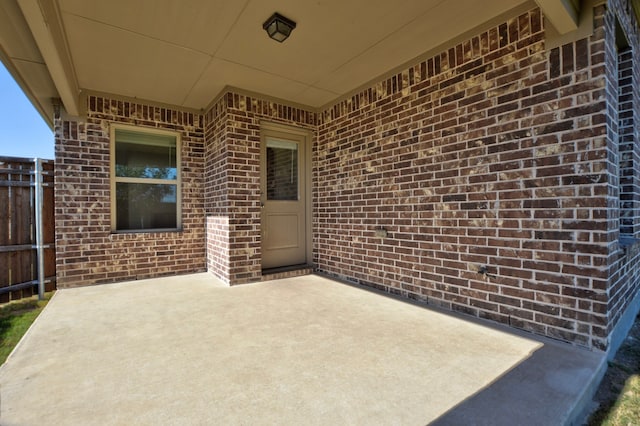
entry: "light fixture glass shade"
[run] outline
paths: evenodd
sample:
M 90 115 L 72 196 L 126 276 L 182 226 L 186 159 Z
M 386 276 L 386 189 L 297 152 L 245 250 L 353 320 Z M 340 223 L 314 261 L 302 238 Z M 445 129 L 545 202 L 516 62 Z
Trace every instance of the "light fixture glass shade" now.
M 282 42 L 288 38 L 292 31 L 296 26 L 295 22 L 275 12 L 268 20 L 264 22 L 263 27 L 266 31 L 271 39 Z

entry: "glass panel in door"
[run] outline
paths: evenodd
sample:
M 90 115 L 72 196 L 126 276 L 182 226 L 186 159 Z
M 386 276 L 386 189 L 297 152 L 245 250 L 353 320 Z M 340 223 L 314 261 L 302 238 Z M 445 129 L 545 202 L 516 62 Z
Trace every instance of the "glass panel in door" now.
M 266 154 L 266 163 L 267 197 L 268 200 L 290 201 L 295 201 L 299 199 L 298 184 L 298 144 L 294 142 L 282 141 L 270 139 L 267 141 Z

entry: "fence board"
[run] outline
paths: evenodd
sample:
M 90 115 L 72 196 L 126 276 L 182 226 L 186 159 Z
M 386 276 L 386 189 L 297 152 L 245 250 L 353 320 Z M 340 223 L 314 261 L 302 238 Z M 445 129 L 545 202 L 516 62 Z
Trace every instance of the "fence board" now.
M 0 252 L 0 288 L 7 287 L 10 283 L 10 270 L 11 254 L 13 253 L 7 252 Z M 8 294 L 0 294 L 0 303 L 5 303 L 11 300 Z
M 54 198 L 53 175 L 44 177 L 46 182 L 51 179 L 51 186 L 45 186 L 43 193 L 43 204 L 45 207 L 43 214 L 43 234 L 45 243 L 50 244 L 55 244 L 55 231 L 54 212 L 54 208 L 48 206 L 54 206 Z
M 38 276 L 38 263 L 36 245 L 36 223 L 35 198 L 37 191 L 35 184 L 35 161 L 28 159 L 0 157 L 0 303 L 31 296 L 37 294 Z M 50 246 L 43 250 L 44 269 L 46 280 L 45 286 L 46 292 L 55 289 L 55 245 L 53 172 L 55 164 L 50 160 L 42 160 L 43 175 L 43 227 L 44 243 Z
M 0 187 L 0 246 L 9 245 L 9 226 L 10 226 L 8 218 L 10 214 L 9 193 L 10 190 L 9 187 Z
M 47 292 L 51 291 L 55 289 L 55 281 L 56 269 L 55 254 L 56 256 L 55 248 L 46 248 L 44 252 L 45 268 L 45 276 L 48 281 L 45 285 L 45 289 Z
M 54 207 L 55 203 L 54 174 L 54 162 L 42 162 L 43 172 L 43 180 L 44 184 L 43 191 L 43 204 L 44 208 L 43 215 L 43 230 L 44 242 L 51 247 L 44 250 L 44 266 L 45 276 L 47 280 L 45 284 L 45 291 L 50 291 L 54 289 L 56 284 L 55 280 L 56 270 L 55 243 L 55 226 Z
M 31 189 L 28 187 L 16 187 L 12 189 L 12 223 L 10 241 L 11 239 L 11 244 L 27 244 L 32 242 L 32 234 L 31 230 L 32 226 L 31 217 Z

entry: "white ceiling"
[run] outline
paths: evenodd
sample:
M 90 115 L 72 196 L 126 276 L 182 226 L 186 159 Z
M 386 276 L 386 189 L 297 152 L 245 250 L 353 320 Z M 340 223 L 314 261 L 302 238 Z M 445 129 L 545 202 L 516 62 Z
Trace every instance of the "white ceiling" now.
M 71 54 L 77 73 L 80 87 L 199 109 L 207 106 L 225 86 L 229 85 L 307 105 L 318 107 L 461 33 L 517 5 L 522 0 L 502 0 L 487 2 L 472 0 L 408 0 L 400 1 L 378 0 L 280 0 L 234 0 L 137 0 L 60 0 L 59 4 Z M 281 44 L 269 39 L 261 24 L 276 10 L 298 23 L 289 40 Z
M 97 91 L 196 109 L 205 109 L 227 85 L 316 108 L 325 105 L 407 62 L 488 21 L 517 7 L 536 6 L 529 0 L 278 0 L 3 0 L 0 10 L 0 27 L 11 24 L 12 28 L 0 29 L 0 57 L 19 78 L 32 98 L 53 97 L 63 73 L 72 96 L 62 99 L 66 106 L 79 90 Z M 276 11 L 297 22 L 297 26 L 289 39 L 282 43 L 269 40 L 261 24 Z M 62 73 L 51 66 L 50 53 L 35 29 L 39 19 L 53 35 L 54 58 L 60 58 Z

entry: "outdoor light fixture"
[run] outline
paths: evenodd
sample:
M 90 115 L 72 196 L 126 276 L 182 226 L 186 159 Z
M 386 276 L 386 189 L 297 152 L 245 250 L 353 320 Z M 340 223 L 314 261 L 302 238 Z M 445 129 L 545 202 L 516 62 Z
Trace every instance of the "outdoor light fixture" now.
M 278 13 L 274 13 L 271 17 L 264 22 L 263 27 L 266 31 L 271 39 L 275 40 L 281 43 L 287 39 L 293 30 L 297 26 L 295 22 L 283 16 Z

